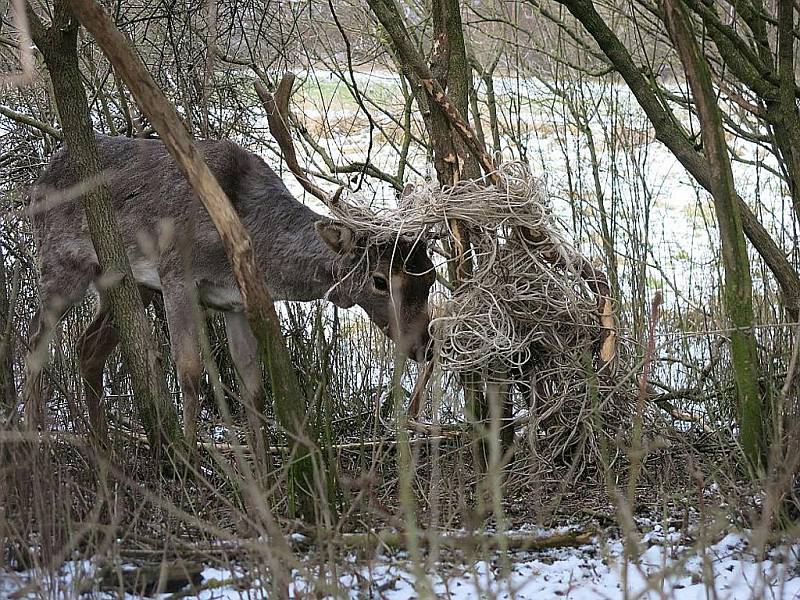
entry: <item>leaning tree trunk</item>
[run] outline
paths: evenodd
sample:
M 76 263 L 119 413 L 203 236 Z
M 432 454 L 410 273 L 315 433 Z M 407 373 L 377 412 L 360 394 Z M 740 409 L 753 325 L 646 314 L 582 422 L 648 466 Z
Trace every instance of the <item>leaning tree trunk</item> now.
M 707 159 L 695 147 L 694 143 L 681 129 L 675 116 L 665 108 L 655 88 L 648 79 L 645 72 L 637 66 L 625 45 L 608 25 L 590 0 L 555 0 L 565 7 L 584 27 L 629 87 L 654 129 L 656 138 L 664 144 L 702 187 L 711 192 L 713 188 L 712 169 Z M 772 272 L 781 289 L 785 309 L 792 320 L 796 321 L 800 313 L 800 275 L 787 258 L 783 251 L 744 201 L 738 195 L 733 198 L 739 210 L 744 233 Z M 710 35 L 714 36 L 714 29 L 710 28 Z
M 752 333 L 753 317 L 751 276 L 741 217 L 736 201 L 736 192 L 721 119 L 709 68 L 696 42 L 681 0 L 664 0 L 664 20 L 676 46 L 690 85 L 701 125 L 702 142 L 711 171 L 711 191 L 720 232 L 725 279 L 723 296 L 727 315 L 733 327 L 731 334 L 731 348 L 737 391 L 742 446 L 751 465 L 757 469 L 761 466 L 765 451 L 762 408 L 758 382 L 759 369 L 756 345 Z
M 151 451 L 158 460 L 175 458 L 184 451 L 180 421 L 170 397 L 147 317 L 123 245 L 108 188 L 102 183 L 81 196 L 88 227 L 102 272 L 114 276 L 115 283 L 104 290 L 120 341 L 122 357 L 130 375 L 135 405 L 149 442 Z M 98 180 L 102 171 L 79 67 L 77 49 L 78 22 L 72 15 L 66 0 L 55 0 L 52 24 L 47 28 L 29 6 L 27 11 L 33 40 L 43 55 L 50 77 L 71 167 L 78 181 Z

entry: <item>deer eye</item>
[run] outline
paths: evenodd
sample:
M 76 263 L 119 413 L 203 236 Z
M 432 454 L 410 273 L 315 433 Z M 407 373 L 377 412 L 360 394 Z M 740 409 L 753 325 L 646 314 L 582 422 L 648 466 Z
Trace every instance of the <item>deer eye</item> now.
M 387 280 L 383 275 L 374 274 L 372 280 L 373 286 L 376 291 L 383 293 L 388 293 L 389 289 L 389 285 Z

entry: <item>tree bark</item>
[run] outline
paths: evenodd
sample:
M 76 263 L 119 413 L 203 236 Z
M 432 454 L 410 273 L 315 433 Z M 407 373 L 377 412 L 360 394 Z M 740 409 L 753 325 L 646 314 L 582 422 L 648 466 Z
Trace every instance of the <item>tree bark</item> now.
M 12 339 L 13 331 L 11 326 L 13 317 L 8 284 L 7 269 L 4 256 L 0 252 L 0 417 L 9 413 L 16 404 L 16 393 L 13 370 L 13 349 Z
M 727 314 L 734 329 L 730 334 L 732 355 L 738 398 L 740 437 L 745 454 L 754 468 L 761 468 L 765 450 L 762 409 L 758 381 L 759 371 L 757 349 L 752 333 L 753 318 L 752 289 L 749 260 L 736 198 L 735 187 L 719 108 L 716 102 L 709 67 L 698 46 L 681 0 L 663 0 L 664 20 L 677 49 L 691 88 L 701 126 L 701 133 L 707 161 L 710 167 L 711 191 L 720 233 L 725 280 L 723 297 Z
M 90 233 L 102 272 L 117 278 L 116 283 L 104 290 L 120 340 L 122 356 L 130 374 L 136 408 L 147 435 L 151 450 L 158 461 L 176 458 L 175 453 L 185 451 L 180 423 L 166 385 L 165 374 L 160 365 L 149 322 L 122 243 L 108 188 L 102 183 L 82 196 L 82 203 Z M 97 150 L 85 92 L 78 63 L 77 44 L 78 25 L 65 0 L 55 0 L 52 24 L 47 29 L 29 6 L 28 13 L 33 41 L 42 53 L 52 82 L 57 107 L 72 169 L 78 180 L 100 180 L 102 169 Z
M 466 51 L 459 0 L 434 0 L 432 5 L 434 28 L 434 48 L 442 49 L 446 63 L 443 67 L 442 77 L 436 77 L 450 100 L 468 124 L 470 94 L 473 90 L 472 74 Z M 465 143 L 463 137 L 457 134 L 448 123 L 448 129 L 457 159 L 455 174 L 459 179 L 478 179 L 481 174 L 481 168 L 477 157 Z
M 452 105 L 464 119 L 468 129 L 469 101 L 470 93 L 473 89 L 471 69 L 468 62 L 464 40 L 459 0 L 434 0 L 432 4 L 434 35 L 433 54 L 431 60 L 433 74 Z M 479 373 L 464 373 L 462 378 L 467 416 L 472 425 L 472 446 L 473 462 L 481 472 L 486 472 L 490 462 L 490 441 L 486 434 L 491 430 L 489 421 L 492 413 L 489 406 L 490 396 L 483 388 L 489 382 L 483 382 Z M 445 119 L 450 144 L 455 152 L 455 161 L 448 181 L 439 180 L 442 186 L 451 186 L 464 179 L 478 179 L 481 175 L 481 167 L 476 154 L 471 151 L 462 135 L 458 134 L 449 119 Z M 454 253 L 456 260 L 451 275 L 451 282 L 457 286 L 474 271 L 473 259 L 469 254 L 470 246 L 469 231 L 464 223 L 452 219 L 450 224 Z M 502 402 L 506 395 L 499 393 L 490 395 L 497 402 Z M 446 114 L 440 103 L 434 103 L 438 110 Z M 430 83 L 427 87 L 430 94 Z M 504 454 L 505 448 L 499 454 Z
M 775 125 L 774 129 L 776 141 L 781 140 L 779 144 L 786 165 L 796 218 L 800 219 L 800 115 L 798 111 L 795 96 L 794 33 L 794 2 L 790 0 L 778 0 L 778 72 L 779 84 L 778 99 L 772 108 L 768 103 L 768 109 L 774 116 Z
M 306 404 L 280 330 L 280 324 L 262 274 L 256 265 L 252 241 L 229 200 L 197 150 L 174 108 L 160 90 L 145 66 L 103 9 L 93 0 L 68 0 L 81 22 L 93 36 L 115 69 L 125 82 L 205 207 L 220 235 L 242 296 L 248 320 L 259 343 L 261 358 L 270 375 L 277 419 L 289 434 L 293 465 L 289 469 L 289 482 L 292 493 L 290 503 L 296 498 L 300 514 L 309 521 L 314 519 L 313 480 L 311 454 L 312 449 L 304 430 L 306 423 Z M 254 450 L 262 464 L 266 464 L 262 414 L 250 414 L 250 420 L 257 446 Z

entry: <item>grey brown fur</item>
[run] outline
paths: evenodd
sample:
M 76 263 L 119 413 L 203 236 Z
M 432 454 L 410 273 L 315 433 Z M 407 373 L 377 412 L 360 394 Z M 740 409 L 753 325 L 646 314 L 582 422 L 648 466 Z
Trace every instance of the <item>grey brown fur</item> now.
M 170 334 L 170 341 L 184 399 L 184 426 L 190 442 L 194 440 L 198 406 L 197 390 L 202 369 L 195 299 L 207 307 L 224 311 L 231 352 L 243 385 L 244 401 L 264 404 L 255 340 L 242 313 L 242 303 L 217 230 L 161 141 L 99 136 L 96 141 L 104 170 L 103 177 L 112 194 L 115 212 L 137 283 L 147 304 L 155 291 L 163 294 Z M 428 294 L 435 277 L 424 243 L 415 245 L 401 237 L 390 247 L 363 247 L 358 234 L 319 215 L 296 200 L 273 170 L 260 158 L 229 141 L 198 141 L 199 149 L 253 239 L 257 262 L 265 275 L 268 289 L 275 300 L 307 301 L 326 297 L 343 308 L 357 304 L 408 354 L 420 358 L 428 342 Z M 113 274 L 101 274 L 77 195 L 81 192 L 71 170 L 66 149 L 57 153 L 31 191 L 29 210 L 38 249 L 42 309 L 32 328 L 32 361 L 43 352 L 45 323 L 54 323 L 93 286 L 100 296 L 100 311 L 77 343 L 92 426 L 105 429 L 101 400 L 103 367 L 117 340 L 103 301 L 103 287 L 113 281 Z

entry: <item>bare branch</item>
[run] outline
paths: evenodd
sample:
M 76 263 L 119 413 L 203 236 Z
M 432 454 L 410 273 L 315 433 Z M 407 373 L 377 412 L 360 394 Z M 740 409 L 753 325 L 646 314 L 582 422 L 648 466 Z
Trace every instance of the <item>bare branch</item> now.
M 61 131 L 48 124 L 23 113 L 18 112 L 2 105 L 0 105 L 0 114 L 16 122 L 36 129 L 59 140 L 64 139 Z
M 270 131 L 281 149 L 285 161 L 289 169 L 304 189 L 327 205 L 335 202 L 341 192 L 341 188 L 332 196 L 314 184 L 300 167 L 291 134 L 288 128 L 289 116 L 289 100 L 295 78 L 294 74 L 287 72 L 279 83 L 274 97 L 260 81 L 254 81 L 254 87 L 259 97 L 266 108 L 268 121 Z

